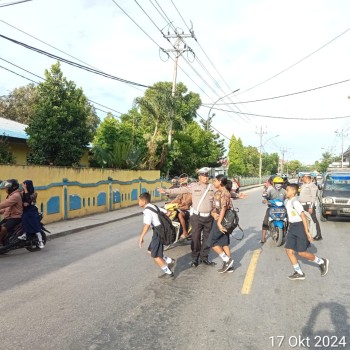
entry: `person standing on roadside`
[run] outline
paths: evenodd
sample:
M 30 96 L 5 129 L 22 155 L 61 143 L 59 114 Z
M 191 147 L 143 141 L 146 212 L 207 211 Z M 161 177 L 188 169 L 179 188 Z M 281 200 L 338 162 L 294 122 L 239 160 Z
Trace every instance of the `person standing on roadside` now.
M 179 194 L 188 193 L 192 193 L 192 214 L 190 219 L 192 227 L 192 239 L 191 244 L 192 256 L 191 267 L 197 267 L 201 261 L 206 265 L 213 266 L 217 264 L 209 260 L 208 256 L 211 248 L 206 244 L 213 224 L 213 218 L 211 215 L 212 205 L 215 188 L 209 183 L 209 172 L 210 168 L 205 167 L 197 170 L 199 182 L 194 183 L 193 181 L 189 186 L 176 189 L 169 189 L 157 188 L 158 192 L 166 194 L 170 196 L 175 196 Z M 202 236 L 202 231 L 203 233 L 203 239 Z
M 316 184 L 312 181 L 310 173 L 304 173 L 302 179 L 303 183 L 301 187 L 299 196 L 299 200 L 303 207 L 303 209 L 309 213 L 316 226 L 317 235 L 312 239 L 317 240 L 322 240 L 321 228 L 318 220 L 316 216 L 316 207 L 317 195 L 318 189 Z

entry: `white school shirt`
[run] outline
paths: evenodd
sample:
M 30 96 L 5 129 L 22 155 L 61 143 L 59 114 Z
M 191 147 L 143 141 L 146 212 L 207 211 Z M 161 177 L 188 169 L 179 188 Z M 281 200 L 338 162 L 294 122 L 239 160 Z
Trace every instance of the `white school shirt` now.
M 299 201 L 298 201 L 295 196 L 294 198 L 285 200 L 285 205 L 288 215 L 288 221 L 291 223 L 302 222 L 301 214 L 304 210 L 303 207 Z
M 161 225 L 160 224 L 160 220 L 159 222 L 158 214 L 154 212 L 151 210 L 147 210 L 148 207 L 151 207 L 157 210 L 155 206 L 152 204 L 148 203 L 145 207 L 144 211 L 143 212 L 143 223 L 149 225 L 153 226 L 152 227 Z M 159 208 L 159 210 L 165 213 L 168 212 L 163 208 Z

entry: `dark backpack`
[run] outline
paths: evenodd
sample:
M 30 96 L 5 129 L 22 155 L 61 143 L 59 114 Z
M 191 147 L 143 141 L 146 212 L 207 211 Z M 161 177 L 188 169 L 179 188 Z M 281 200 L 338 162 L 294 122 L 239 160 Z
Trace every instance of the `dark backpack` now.
M 228 234 L 231 234 L 236 227 L 240 227 L 239 228 L 243 233 L 242 238 L 238 239 L 234 237 L 234 238 L 238 240 L 242 240 L 244 236 L 244 233 L 242 229 L 239 224 L 239 220 L 238 213 L 237 215 L 238 209 L 236 208 L 229 208 L 226 212 L 224 217 L 222 221 L 222 226 L 226 229 Z
M 164 245 L 168 245 L 173 244 L 176 238 L 176 231 L 169 217 L 156 206 L 155 207 L 156 209 L 149 207 L 145 208 L 157 213 L 161 226 L 156 228 L 159 235 L 160 242 Z

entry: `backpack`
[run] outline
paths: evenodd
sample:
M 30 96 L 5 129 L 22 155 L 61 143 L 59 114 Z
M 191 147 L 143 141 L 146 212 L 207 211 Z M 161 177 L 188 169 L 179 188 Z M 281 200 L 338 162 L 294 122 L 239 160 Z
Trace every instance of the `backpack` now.
M 228 234 L 231 234 L 236 227 L 240 227 L 239 228 L 243 233 L 243 235 L 241 239 L 237 239 L 239 240 L 243 239 L 244 233 L 242 229 L 239 224 L 239 220 L 238 213 L 237 215 L 238 209 L 236 208 L 230 208 L 228 209 L 227 209 L 224 217 L 222 221 L 222 226 L 226 229 Z
M 160 222 L 160 227 L 157 227 L 157 232 L 159 236 L 160 242 L 164 245 L 168 245 L 173 244 L 176 238 L 176 231 L 169 217 L 156 206 L 155 205 L 155 209 L 151 207 L 147 207 L 147 209 L 151 210 L 157 214 Z

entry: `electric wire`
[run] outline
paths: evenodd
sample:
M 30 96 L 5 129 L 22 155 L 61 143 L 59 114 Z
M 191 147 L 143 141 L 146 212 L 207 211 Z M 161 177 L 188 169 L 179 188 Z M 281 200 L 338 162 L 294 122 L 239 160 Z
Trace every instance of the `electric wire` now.
M 218 130 L 212 126 L 211 127 L 211 128 L 221 135 L 223 137 L 230 141 L 230 138 L 223 134 Z M 197 116 L 204 121 L 208 121 L 205 119 L 197 113 L 196 114 Z
M 346 79 L 346 80 L 341 81 L 325 85 L 314 88 L 309 89 L 292 93 L 287 94 L 278 96 L 260 99 L 247 101 L 242 101 L 239 103 L 243 104 L 252 103 L 270 100 L 282 98 L 291 96 L 305 93 L 321 89 L 329 87 L 348 82 L 350 81 L 350 79 Z M 235 104 L 237 103 L 219 103 L 216 105 L 226 105 Z M 206 106 L 211 104 L 203 104 L 203 106 Z
M 2 60 L 26 72 L 32 75 L 37 77 L 42 80 L 45 81 L 46 79 L 34 73 L 29 71 L 24 68 L 17 65 L 6 60 L 2 58 L 0 58 Z M 2 68 L 14 74 L 19 76 L 36 84 L 39 85 L 39 83 L 18 73 L 11 70 L 2 66 L 0 66 L 0 68 Z M 92 100 L 87 98 L 88 101 L 92 103 L 103 107 L 115 112 L 119 113 L 120 115 L 125 114 L 114 109 L 104 105 Z M 108 113 L 108 112 L 102 110 L 95 107 L 94 108 L 103 112 Z M 116 116 L 114 117 L 121 118 L 117 116 Z
M 2 4 L 1 3 L 0 7 L 5 7 L 15 5 L 26 2 L 33 1 L 31 0 L 24 0 L 20 1 L 10 3 Z
M 310 57 L 322 49 L 330 44 L 343 35 L 350 31 L 350 27 L 343 32 L 316 50 L 312 52 L 306 56 L 295 63 L 289 66 L 271 77 L 247 89 L 241 92 L 240 94 L 242 94 L 255 88 L 269 81 L 285 72 L 290 69 L 294 67 L 298 64 L 302 62 Z
M 46 56 L 73 66 L 77 68 L 82 69 L 95 74 L 114 80 L 127 84 L 132 85 L 154 89 L 151 86 L 135 82 L 118 77 L 112 75 L 96 69 L 91 68 L 87 66 L 84 66 L 72 61 L 66 59 L 61 57 L 45 51 L 26 44 L 21 42 L 14 39 L 12 39 L 1 34 L 0 33 L 0 37 L 21 46 L 38 53 Z

